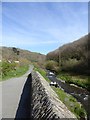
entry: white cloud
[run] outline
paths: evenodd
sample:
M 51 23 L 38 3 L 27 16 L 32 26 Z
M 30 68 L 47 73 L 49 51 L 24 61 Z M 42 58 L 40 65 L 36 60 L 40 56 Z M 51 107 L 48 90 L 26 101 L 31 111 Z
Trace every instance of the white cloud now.
M 8 4 L 6 8 L 4 5 L 3 18 L 3 45 L 10 46 L 15 46 L 19 47 L 22 46 L 27 48 L 27 46 L 31 46 L 29 47 L 32 48 L 32 46 L 38 46 L 35 48 L 37 52 L 37 50 L 39 46 L 40 45 L 44 46 L 49 45 L 49 48 L 54 48 L 62 44 L 73 41 L 86 34 L 87 34 L 88 30 L 87 13 L 87 9 L 83 7 L 81 7 L 83 5 L 79 3 L 80 7 L 80 9 L 79 6 L 77 11 L 77 6 L 75 7 L 74 5 L 67 3 L 51 3 L 53 4 L 43 3 L 38 4 L 36 3 L 28 3 L 29 5 L 28 7 L 26 3 L 24 4 L 19 5 L 15 3 L 14 3 L 10 6 L 10 8 Z M 18 7 L 20 6 L 21 8 Z

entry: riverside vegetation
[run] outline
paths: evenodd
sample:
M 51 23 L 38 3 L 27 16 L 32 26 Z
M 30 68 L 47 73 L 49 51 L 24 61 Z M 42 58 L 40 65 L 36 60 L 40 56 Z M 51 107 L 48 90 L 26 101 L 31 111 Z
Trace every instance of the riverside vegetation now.
M 60 72 L 61 73 L 56 76 L 61 79 L 62 81 L 63 79 L 66 83 L 73 84 L 74 84 L 78 86 L 86 89 L 89 90 L 90 82 L 89 84 L 89 79 L 90 77 L 88 76 L 82 75 L 78 75 L 70 73 Z

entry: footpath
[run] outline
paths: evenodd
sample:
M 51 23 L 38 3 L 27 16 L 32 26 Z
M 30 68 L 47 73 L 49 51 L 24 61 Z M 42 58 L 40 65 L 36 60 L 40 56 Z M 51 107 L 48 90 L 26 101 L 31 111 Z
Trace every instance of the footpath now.
M 1 107 L 0 111 L 1 115 L 0 113 L 0 119 L 3 118 L 15 118 L 16 112 L 18 107 L 22 92 L 23 88 L 28 76 L 32 70 L 33 68 L 33 66 L 30 66 L 30 68 L 23 76 L 16 78 L 12 78 L 8 80 L 1 82 L 0 83 L 0 107 Z

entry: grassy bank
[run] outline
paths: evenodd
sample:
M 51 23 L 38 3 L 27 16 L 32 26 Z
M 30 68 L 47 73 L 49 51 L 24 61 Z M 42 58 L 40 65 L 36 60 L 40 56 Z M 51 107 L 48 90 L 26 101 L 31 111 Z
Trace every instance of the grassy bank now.
M 4 62 L 3 64 L 2 62 L 1 69 L 2 74 L 0 74 L 1 78 L 0 77 L 0 81 L 6 80 L 13 77 L 17 77 L 22 76 L 25 72 L 26 74 L 26 72 L 29 68 L 29 66 L 27 65 L 18 65 L 14 63 L 10 63 Z
M 46 73 L 45 70 L 44 70 L 40 68 L 36 68 L 35 66 L 34 70 L 39 72 L 45 79 L 46 81 L 50 83 L 50 80 L 46 77 Z
M 86 116 L 86 112 L 82 105 L 76 100 L 73 96 L 66 93 L 62 90 L 59 88 L 53 87 L 51 88 L 55 91 L 59 98 L 67 107 L 72 113 L 74 113 L 77 118 L 80 119 L 80 117 L 85 117 Z M 39 68 L 35 68 L 36 71 L 40 72 L 43 77 L 50 83 L 50 80 L 46 77 L 46 73 L 45 70 Z
M 78 86 L 82 87 L 88 90 L 90 90 L 89 87 L 90 86 L 89 77 L 84 75 L 85 76 L 81 75 L 77 75 L 63 72 L 61 72 L 56 76 L 60 79 L 61 79 L 70 84 L 74 84 Z
M 77 118 L 80 119 L 80 117 L 85 117 L 86 116 L 86 112 L 82 105 L 71 95 L 66 93 L 62 90 L 60 88 L 52 87 L 53 89 L 57 94 L 59 98 L 67 107 L 72 113 L 74 113 Z
M 18 68 L 15 70 L 13 70 L 9 72 L 8 71 L 8 75 L 3 77 L 2 76 L 2 80 L 4 80 L 14 77 L 19 77 L 26 73 L 27 72 L 29 67 L 27 66 L 22 66 Z

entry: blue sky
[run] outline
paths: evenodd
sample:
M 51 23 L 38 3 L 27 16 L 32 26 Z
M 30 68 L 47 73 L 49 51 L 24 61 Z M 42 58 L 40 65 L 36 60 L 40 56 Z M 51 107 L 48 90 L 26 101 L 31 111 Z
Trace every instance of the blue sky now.
M 11 3 L 7 2 L 8 3 L 3 2 L 5 3 L 2 3 L 2 35 L 3 39 L 2 44 L 3 46 L 16 47 L 32 51 L 41 53 L 46 54 L 51 51 L 58 48 L 60 46 L 67 43 L 74 41 L 87 34 L 88 32 L 88 3 L 82 2 L 61 2 L 57 3 L 53 2 L 15 2 Z

